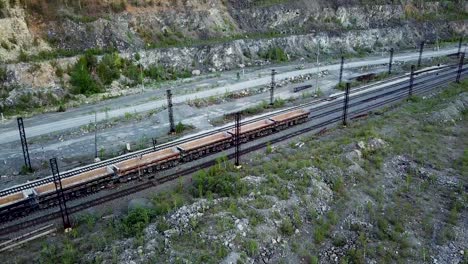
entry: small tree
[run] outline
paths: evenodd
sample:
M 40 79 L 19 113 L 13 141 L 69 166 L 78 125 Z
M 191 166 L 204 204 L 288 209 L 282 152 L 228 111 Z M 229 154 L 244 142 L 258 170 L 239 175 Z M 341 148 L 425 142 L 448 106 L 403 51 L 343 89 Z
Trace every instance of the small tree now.
M 183 123 L 179 121 L 180 122 L 176 125 L 175 130 L 175 132 L 178 134 L 183 132 L 186 128 L 186 127 Z
M 88 60 L 87 56 L 82 56 L 74 66 L 70 75 L 71 75 L 70 83 L 74 86 L 73 92 L 77 94 L 91 95 L 92 94 L 101 92 L 102 90 L 101 86 L 94 80 L 90 72 L 90 68 L 94 64 Z

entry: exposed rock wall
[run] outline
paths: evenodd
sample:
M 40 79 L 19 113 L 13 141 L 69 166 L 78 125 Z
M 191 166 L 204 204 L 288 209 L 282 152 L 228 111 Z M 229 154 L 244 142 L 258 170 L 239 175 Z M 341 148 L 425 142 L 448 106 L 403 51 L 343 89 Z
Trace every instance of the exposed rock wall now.
M 145 66 L 156 64 L 183 69 L 206 71 L 235 69 L 242 64 L 249 66 L 264 63 L 260 55 L 275 47 L 281 48 L 290 59 L 313 57 L 319 44 L 322 53 L 377 51 L 391 47 L 415 47 L 422 39 L 432 43 L 437 39 L 447 39 L 468 32 L 466 20 L 446 19 L 447 7 L 437 2 L 424 3 L 417 7 L 409 2 L 392 5 L 362 5 L 358 0 L 353 1 L 297 0 L 283 1 L 278 4 L 261 5 L 251 0 L 233 1 L 209 0 L 165 1 L 161 0 L 150 6 L 141 7 L 127 6 L 123 12 L 95 11 L 88 17 L 78 11 L 74 13 L 69 9 L 60 7 L 51 13 L 52 7 L 44 7 L 40 10 L 48 10 L 50 18 L 25 10 L 17 4 L 13 7 L 8 6 L 12 1 L 8 1 L 6 8 L 0 10 L 0 62 L 13 61 L 6 66 L 6 77 L 0 87 L 0 97 L 6 105 L 14 104 L 18 95 L 32 89 L 66 90 L 68 75 L 57 76 L 58 69 L 62 72 L 76 62 L 76 57 L 41 62 L 23 63 L 13 62 L 19 58 L 42 51 L 50 51 L 54 48 L 83 51 L 90 48 L 116 48 L 125 57 L 132 57 L 137 51 L 141 56 L 141 63 Z M 160 46 L 179 44 L 183 47 L 163 48 L 150 48 L 154 45 Z M 88 10 L 102 8 L 98 5 L 88 5 Z M 234 36 L 237 40 L 228 40 Z M 93 1 L 83 0 L 84 3 Z
M 245 39 L 214 45 L 205 45 L 194 47 L 161 49 L 157 49 L 140 52 L 142 56 L 142 62 L 145 66 L 155 63 L 182 68 L 215 68 L 219 70 L 225 70 L 236 68 L 241 64 L 251 65 L 263 60 L 259 55 L 272 47 L 281 47 L 291 59 L 303 57 L 314 56 L 317 46 L 320 45 L 321 52 L 338 54 L 342 52 L 357 52 L 362 49 L 378 51 L 384 48 L 388 49 L 392 47 L 401 48 L 416 47 L 423 38 L 429 42 L 435 42 L 436 38 L 448 38 L 452 36 L 452 32 L 466 30 L 466 23 L 452 23 L 440 24 L 430 23 L 423 23 L 414 26 L 406 25 L 399 27 L 391 27 L 378 29 L 360 30 L 355 30 L 338 33 L 325 32 L 312 34 L 298 35 L 268 39 Z
M 16 8 L 14 9 L 10 9 L 7 16 L 0 19 L 0 62 L 5 61 L 14 60 L 19 57 L 21 50 L 26 50 L 32 53 L 36 53 L 42 50 L 49 50 L 50 48 L 46 42 L 40 38 L 33 36 L 31 28 L 26 21 L 24 10 Z
M 299 0 L 281 1 L 277 4 L 261 5 L 254 1 L 189 0 L 185 1 L 154 1 L 152 6 L 129 6 L 122 12 L 114 13 L 111 9 L 88 4 L 88 11 L 57 7 L 52 13 L 52 6 L 42 7 L 42 11 L 26 11 L 17 4 L 14 8 L 8 8 L 0 22 L 0 61 L 16 60 L 22 50 L 31 55 L 51 47 L 68 50 L 85 50 L 91 48 L 98 48 L 102 49 L 115 48 L 121 51 L 135 51 L 151 46 L 158 47 L 177 44 L 183 45 L 195 41 L 214 40 L 228 37 L 249 35 L 282 34 L 289 35 L 328 32 L 336 34 L 353 30 L 363 30 L 414 27 L 424 21 L 444 24 L 454 19 L 445 3 L 431 2 L 424 3 L 417 7 L 406 0 L 404 4 L 379 5 L 380 1 L 373 5 L 364 5 L 357 1 L 331 1 L 317 0 L 311 1 Z M 95 11 L 90 8 L 100 9 L 100 14 L 85 13 Z M 461 30 L 453 27 L 452 32 Z M 31 2 L 42 2 L 37 0 Z

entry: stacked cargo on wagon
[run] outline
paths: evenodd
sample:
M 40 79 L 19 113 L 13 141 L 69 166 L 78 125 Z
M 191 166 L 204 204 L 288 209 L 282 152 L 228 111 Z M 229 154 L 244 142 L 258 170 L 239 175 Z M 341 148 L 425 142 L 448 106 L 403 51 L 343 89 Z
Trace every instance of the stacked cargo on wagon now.
M 239 133 L 241 142 L 246 142 L 253 139 L 267 135 L 271 133 L 274 126 L 274 122 L 270 120 L 266 119 L 264 120 L 258 121 L 248 124 L 242 125 Z M 235 129 L 232 129 L 228 132 L 235 136 Z
M 180 157 L 179 151 L 175 148 L 167 148 L 165 149 L 150 153 L 130 159 L 126 160 L 114 165 L 118 176 L 121 177 L 129 175 L 130 179 L 132 174 L 140 176 L 145 173 L 149 172 L 150 173 L 154 171 L 166 169 L 177 165 Z
M 0 223 L 6 221 L 11 218 L 12 219 L 18 216 L 14 214 L 16 210 L 20 205 L 19 203 L 23 204 L 25 200 L 24 196 L 22 192 L 18 192 L 16 193 L 10 194 L 6 196 L 0 197 L 0 209 L 2 210 L 0 214 Z
M 308 112 L 301 109 L 297 110 L 278 115 L 272 117 L 269 119 L 275 122 L 275 128 L 278 130 L 286 129 L 286 128 L 302 123 L 306 121 L 309 115 L 309 112 Z
M 228 133 L 224 132 L 218 133 L 195 140 L 176 146 L 181 152 L 181 154 L 183 161 L 189 161 L 195 159 L 213 152 L 217 152 L 230 147 L 232 142 L 232 135 Z
M 9 194 L 0 198 L 0 223 L 20 216 L 25 215 L 32 209 L 36 208 L 37 202 L 37 195 L 34 189 L 27 189 L 20 192 Z
M 66 190 L 66 196 L 80 196 L 87 193 L 91 193 L 96 191 L 104 187 L 109 182 L 109 178 L 112 174 L 107 167 L 101 167 L 72 176 L 61 179 L 62 187 L 63 190 Z M 51 195 L 56 192 L 55 182 L 51 182 L 34 188 L 35 191 L 38 196 L 41 207 L 46 207 L 54 205 L 56 203 L 55 199 L 55 195 Z

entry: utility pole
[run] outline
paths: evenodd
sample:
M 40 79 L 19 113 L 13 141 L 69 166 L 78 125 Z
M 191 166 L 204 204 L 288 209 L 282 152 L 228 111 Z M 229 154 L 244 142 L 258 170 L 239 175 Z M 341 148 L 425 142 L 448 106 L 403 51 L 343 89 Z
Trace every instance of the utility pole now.
M 339 76 L 339 85 L 341 85 L 342 81 L 344 66 L 344 56 L 342 56 L 341 59 L 340 73 Z
M 157 140 L 154 138 L 152 138 L 153 150 L 156 151 Z
M 26 135 L 25 132 L 23 119 L 22 117 L 18 117 L 17 120 L 19 131 L 20 138 L 22 146 L 23 153 L 25 164 L 25 166 L 28 171 L 32 171 L 32 168 L 29 153 Z
M 271 73 L 271 79 L 270 96 L 270 105 L 273 105 L 274 103 L 274 90 L 276 85 L 275 78 L 276 72 L 274 68 Z
M 320 45 L 318 42 L 317 49 L 317 59 L 316 57 L 317 68 L 316 85 L 316 95 L 318 95 L 318 88 L 319 90 L 318 84 L 318 80 L 320 71 L 319 62 Z
M 394 48 L 391 48 L 390 51 L 390 56 L 389 67 L 388 74 L 390 75 L 392 72 L 393 56 L 394 54 Z
M 143 66 L 144 65 L 140 64 L 140 76 L 141 74 L 140 79 L 141 77 L 142 92 L 143 93 L 145 88 L 144 85 L 144 79 L 143 70 Z
M 422 59 L 423 50 L 424 50 L 425 41 L 422 41 L 420 44 L 420 49 L 419 53 L 418 66 L 416 67 L 420 68 L 421 67 Z
M 95 152 L 95 162 L 99 162 L 100 160 L 98 156 L 97 141 L 97 113 L 95 110 L 95 120 L 94 124 L 95 132 L 94 138 Z
M 342 122 L 344 127 L 348 126 L 347 125 L 347 120 L 348 108 L 349 102 L 350 86 L 350 82 L 346 83 L 345 97 L 344 98 L 343 115 Z
M 241 142 L 240 137 L 240 132 L 241 124 L 240 126 L 241 117 L 241 113 L 239 112 L 236 113 L 235 128 L 235 138 L 236 142 L 235 159 L 235 164 L 236 168 L 240 169 L 241 168 L 240 161 L 240 146 Z
M 168 112 L 169 116 L 170 128 L 170 133 L 175 133 L 175 127 L 173 113 L 172 95 L 171 90 L 169 89 L 165 92 L 167 92 Z
M 64 229 L 66 233 L 70 231 L 71 230 L 71 226 L 69 218 L 69 216 L 66 204 L 65 196 L 64 196 L 62 184 L 56 158 L 52 158 L 51 160 L 50 158 L 50 164 L 53 178 L 56 189 L 57 198 L 59 202 L 59 205 L 63 223 Z
M 461 50 L 463 41 L 463 37 L 460 37 L 459 41 L 458 52 L 458 58 L 462 57 L 461 56 Z
M 411 67 L 410 79 L 409 90 L 409 96 L 410 98 L 413 94 L 414 77 L 415 66 L 413 64 Z
M 459 83 L 460 83 L 462 71 L 463 71 L 463 67 L 465 56 L 465 52 L 461 53 L 461 55 L 459 65 L 457 76 L 456 82 Z

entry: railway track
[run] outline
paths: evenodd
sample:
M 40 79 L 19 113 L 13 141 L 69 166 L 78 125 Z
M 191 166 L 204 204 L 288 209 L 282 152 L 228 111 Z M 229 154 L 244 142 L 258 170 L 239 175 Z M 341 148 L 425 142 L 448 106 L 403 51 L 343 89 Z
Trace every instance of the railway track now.
M 27 233 L 11 239 L 8 239 L 7 241 L 0 243 L 0 253 L 5 251 L 10 250 L 23 244 L 33 240 L 47 235 L 56 232 L 56 228 L 53 227 L 53 223 L 48 225 L 44 226 Z
M 183 176 L 211 166 L 215 164 L 215 160 L 213 159 L 196 166 L 179 171 L 173 172 L 166 176 L 159 178 L 144 181 L 126 189 L 113 192 L 102 197 L 67 208 L 70 214 L 76 213 L 95 206 L 156 186 Z M 262 143 L 246 148 L 241 151 L 242 155 L 264 148 L 268 143 L 277 143 L 297 136 L 305 133 L 317 130 L 321 133 L 329 126 L 341 121 L 342 107 L 343 101 L 339 100 L 328 105 L 328 107 L 322 107 L 325 112 L 309 116 L 308 122 L 304 123 L 311 125 Z M 398 102 L 408 97 L 408 86 L 402 88 L 398 88 L 392 91 L 387 91 L 377 90 L 371 93 L 367 92 L 351 99 L 349 107 L 349 119 L 355 119 L 376 109 L 383 106 L 387 106 Z M 455 79 L 457 72 L 453 71 L 449 71 L 431 78 L 427 78 L 414 83 L 413 92 L 414 95 L 421 95 L 432 91 L 441 85 Z M 60 211 L 55 211 L 25 221 L 0 228 L 0 234 L 5 235 L 13 233 L 55 220 L 61 216 Z M 468 71 L 465 69 L 462 73 L 462 79 Z M 227 156 L 230 159 L 234 158 L 234 153 Z M 326 120 L 316 121 L 324 118 Z M 362 107 L 363 102 L 367 103 Z M 370 105 L 371 101 L 376 101 Z M 326 109 L 331 106 L 331 110 Z M 334 106 L 340 106 L 339 108 Z
M 233 123 L 210 131 L 197 134 L 193 136 L 187 137 L 159 145 L 153 148 L 148 148 L 96 163 L 61 173 L 61 179 L 77 175 L 84 172 L 114 164 L 119 162 L 137 157 L 146 154 L 182 144 L 193 140 L 198 139 L 234 128 Z M 371 90 L 374 88 L 390 82 L 396 82 L 384 87 L 387 89 L 391 89 L 398 86 L 403 90 L 409 77 L 409 73 L 403 75 L 391 78 L 383 82 L 368 85 L 352 90 L 350 97 L 352 98 L 357 94 L 365 95 L 366 94 L 371 94 L 379 90 Z M 252 123 L 272 116 L 276 114 L 284 113 L 293 110 L 315 106 L 314 112 L 326 107 L 342 103 L 338 101 L 327 105 L 317 106 L 318 104 L 327 102 L 327 99 L 318 99 L 307 103 L 292 107 L 287 108 L 249 119 L 242 122 L 242 125 Z M 431 80 L 429 73 L 435 72 L 441 75 L 451 74 L 455 74 L 453 71 L 457 69 L 458 65 L 449 65 L 441 67 L 427 69 L 421 71 L 415 72 L 414 86 Z M 0 191 L 0 197 L 23 191 L 53 182 L 53 177 L 49 176 L 44 178 L 8 188 Z M 342 97 L 344 93 L 338 93 L 333 96 L 336 98 Z

